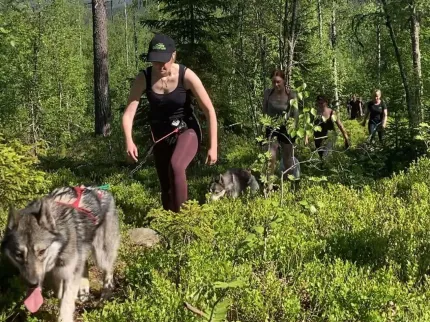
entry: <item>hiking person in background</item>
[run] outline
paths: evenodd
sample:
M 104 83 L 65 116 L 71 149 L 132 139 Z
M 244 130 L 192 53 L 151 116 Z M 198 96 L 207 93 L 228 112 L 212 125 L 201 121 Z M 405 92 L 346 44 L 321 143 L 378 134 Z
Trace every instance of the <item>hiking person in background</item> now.
M 269 166 L 271 176 L 274 172 L 277 156 L 277 152 L 280 147 L 284 169 L 290 169 L 284 175 L 289 175 L 292 171 L 294 163 L 293 154 L 294 153 L 293 146 L 295 139 L 288 134 L 288 130 L 286 124 L 289 118 L 293 116 L 296 129 L 298 125 L 299 114 L 298 109 L 291 107 L 290 100 L 296 97 L 295 93 L 286 87 L 285 76 L 284 72 L 281 70 L 276 70 L 271 74 L 272 84 L 272 88 L 269 88 L 264 91 L 262 113 L 276 120 L 285 116 L 286 120 L 282 122 L 282 125 L 277 129 L 267 126 L 265 130 L 265 137 L 269 140 L 268 149 L 271 154 L 271 160 Z M 274 137 L 278 140 L 272 143 L 272 141 Z
M 320 159 L 328 155 L 329 152 L 334 148 L 337 137 L 335 129 L 335 123 L 341 132 L 344 138 L 344 144 L 346 149 L 350 146 L 349 139 L 346 131 L 343 125 L 338 116 L 329 106 L 329 100 L 326 96 L 322 95 L 318 95 L 316 99 L 317 109 L 317 114 L 313 121 L 313 125 L 321 127 L 321 131 L 314 131 L 314 138 L 315 146 L 319 155 Z M 305 144 L 308 145 L 308 137 L 306 134 L 305 139 Z M 330 130 L 334 132 L 332 136 L 329 137 Z M 322 145 L 325 143 L 325 146 Z
M 367 108 L 366 113 L 362 122 L 362 126 L 365 126 L 366 121 L 369 116 L 368 129 L 370 138 L 370 142 L 372 142 L 374 138 L 375 132 L 378 132 L 379 140 L 382 144 L 383 138 L 383 131 L 386 127 L 387 121 L 387 115 L 388 117 L 387 108 L 385 103 L 381 97 L 381 90 L 375 89 L 373 92 L 373 99 L 366 104 Z
M 362 102 L 360 98 L 359 98 L 357 94 L 353 94 L 352 98 L 349 103 L 350 107 L 350 119 L 353 120 L 357 118 L 358 116 L 362 116 L 363 114 L 362 106 Z
M 122 118 L 122 124 L 125 136 L 127 156 L 137 162 L 138 154 L 137 147 L 133 141 L 132 134 L 133 121 L 142 93 L 145 92 L 149 103 L 149 119 L 152 137 L 154 144 L 153 150 L 156 169 L 161 188 L 161 198 L 164 209 L 178 212 L 181 206 L 188 198 L 188 189 L 186 175 L 186 169 L 196 154 L 200 146 L 201 136 L 201 129 L 190 103 L 191 99 L 191 93 L 196 97 L 198 104 L 203 111 L 208 122 L 209 148 L 207 154 L 206 164 L 213 165 L 217 162 L 217 120 L 215 111 L 211 101 L 199 77 L 191 70 L 183 65 L 175 63 L 176 57 L 176 46 L 172 38 L 162 34 L 155 34 L 149 45 L 147 60 L 153 64 L 136 76 L 130 91 L 127 107 Z

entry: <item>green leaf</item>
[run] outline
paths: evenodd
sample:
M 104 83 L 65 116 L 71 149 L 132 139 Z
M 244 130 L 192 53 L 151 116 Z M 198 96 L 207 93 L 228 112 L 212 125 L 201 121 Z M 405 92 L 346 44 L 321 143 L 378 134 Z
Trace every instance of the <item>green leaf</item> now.
M 317 211 L 316 207 L 313 205 L 311 205 L 309 209 L 312 214 L 315 214 Z
M 301 200 L 299 203 L 300 205 L 307 206 L 309 205 L 307 201 L 305 200 Z
M 295 137 L 297 134 L 297 132 L 294 128 L 293 131 L 292 129 L 290 133 L 291 137 Z
M 305 135 L 305 130 L 301 128 L 297 131 L 297 135 L 299 138 L 303 138 Z
M 212 318 L 209 322 L 221 322 L 225 321 L 226 317 L 227 317 L 228 309 L 232 302 L 233 301 L 229 298 L 225 298 L 225 299 L 218 303 L 214 308 L 212 312 Z
M 234 288 L 241 287 L 245 286 L 245 281 L 242 279 L 238 278 L 238 279 L 228 282 L 217 281 L 213 283 L 214 288 L 219 289 Z
M 315 108 L 311 108 L 311 114 L 314 116 L 318 115 L 317 114 L 317 110 Z
M 257 226 L 253 227 L 253 230 L 257 233 L 261 235 L 264 233 L 264 227 L 260 226 Z

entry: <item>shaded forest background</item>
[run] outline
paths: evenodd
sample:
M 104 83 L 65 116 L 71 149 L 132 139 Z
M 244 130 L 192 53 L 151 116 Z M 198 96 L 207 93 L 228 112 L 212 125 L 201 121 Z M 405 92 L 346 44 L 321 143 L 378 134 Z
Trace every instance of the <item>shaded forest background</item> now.
M 161 31 L 171 35 L 178 44 L 178 61 L 195 70 L 202 79 L 212 98 L 222 126 L 240 123 L 244 129 L 256 134 L 261 106 L 263 88 L 270 86 L 269 73 L 275 68 L 286 69 L 290 86 L 296 87 L 306 83 L 310 96 L 307 104 L 312 106 L 314 97 L 321 92 L 327 93 L 338 108 L 344 108 L 351 94 L 356 93 L 367 102 L 374 88 L 380 88 L 389 107 L 390 124 L 406 122 L 412 129 L 427 117 L 428 105 L 428 68 L 427 5 L 425 1 L 381 1 L 271 1 L 267 2 L 211 1 L 172 1 L 166 2 L 136 1 L 106 3 L 107 15 L 109 83 L 109 107 L 112 112 L 113 135 L 118 136 L 120 116 L 126 102 L 131 79 L 147 65 L 143 58 L 153 32 Z M 0 123 L 4 136 L 22 139 L 26 143 L 42 145 L 58 153 L 93 131 L 94 116 L 92 28 L 91 4 L 80 1 L 33 1 L 30 6 L 27 1 L 3 1 L 1 5 L 1 66 Z

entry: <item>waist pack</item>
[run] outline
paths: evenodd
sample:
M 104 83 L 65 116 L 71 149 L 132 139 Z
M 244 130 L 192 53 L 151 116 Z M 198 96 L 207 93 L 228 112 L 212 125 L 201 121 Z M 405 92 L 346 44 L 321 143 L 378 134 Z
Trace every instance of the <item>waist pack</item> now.
M 155 144 L 164 140 L 167 144 L 171 145 L 175 144 L 179 135 L 185 131 L 190 128 L 194 129 L 198 137 L 199 143 L 200 145 L 202 135 L 200 126 L 197 120 L 194 115 L 182 118 L 172 118 L 171 120 L 167 121 L 151 122 L 151 131 L 152 139 Z

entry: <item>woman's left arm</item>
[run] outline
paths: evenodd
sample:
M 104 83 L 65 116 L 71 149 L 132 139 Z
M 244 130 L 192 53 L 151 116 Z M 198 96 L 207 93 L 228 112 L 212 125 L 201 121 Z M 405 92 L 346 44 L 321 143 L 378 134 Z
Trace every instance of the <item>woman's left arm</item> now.
M 197 100 L 199 107 L 202 109 L 209 124 L 209 146 L 208 155 L 206 163 L 213 164 L 217 161 L 217 120 L 215 110 L 213 106 L 210 98 L 205 88 L 200 79 L 191 69 L 187 68 L 185 72 L 184 79 L 184 84 L 186 89 L 190 89 Z
M 384 102 L 383 116 L 382 125 L 383 129 L 384 128 L 386 127 L 388 114 L 387 108 Z

